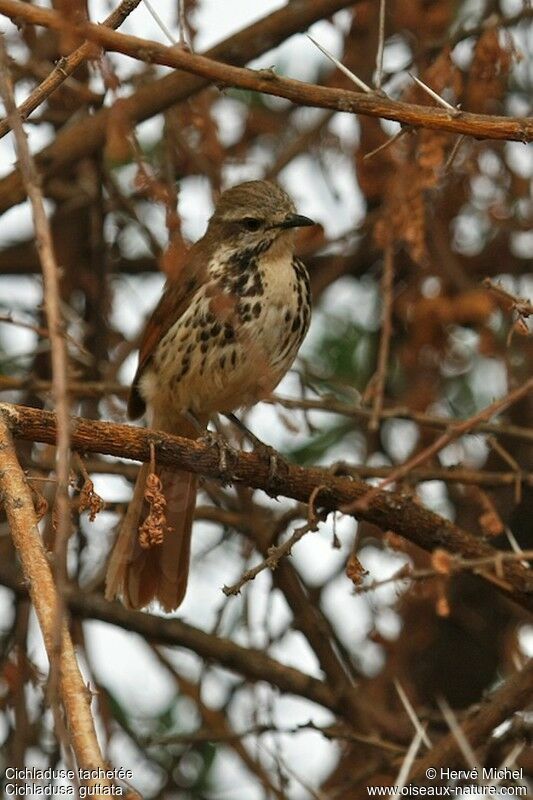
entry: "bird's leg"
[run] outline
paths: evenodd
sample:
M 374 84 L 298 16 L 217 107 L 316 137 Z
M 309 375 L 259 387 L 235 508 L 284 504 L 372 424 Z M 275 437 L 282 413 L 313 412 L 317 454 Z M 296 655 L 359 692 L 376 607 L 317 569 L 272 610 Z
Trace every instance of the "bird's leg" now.
M 253 446 L 254 451 L 268 459 L 269 465 L 269 475 L 268 479 L 270 487 L 274 485 L 278 476 L 278 465 L 279 457 L 277 453 L 273 448 L 262 441 L 252 433 L 240 419 L 233 413 L 224 414 L 245 436 Z
M 220 477 L 223 484 L 230 483 L 232 476 L 232 471 L 228 459 L 229 456 L 236 456 L 236 450 L 231 446 L 223 435 L 217 432 L 210 431 L 201 424 L 193 412 L 189 410 L 185 414 L 199 433 L 198 440 L 210 447 L 217 447 L 219 454 L 219 465 Z

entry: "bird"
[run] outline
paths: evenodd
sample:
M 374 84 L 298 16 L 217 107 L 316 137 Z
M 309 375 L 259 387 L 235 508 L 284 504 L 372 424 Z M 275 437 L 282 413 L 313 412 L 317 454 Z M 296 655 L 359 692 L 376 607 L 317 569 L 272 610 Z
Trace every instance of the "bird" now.
M 316 224 L 308 217 L 298 214 L 291 198 L 278 184 L 254 179 L 234 186 L 221 193 L 204 235 L 191 248 L 178 275 L 167 281 L 160 300 L 147 324 L 140 344 L 138 366 L 129 393 L 127 410 L 130 420 L 147 414 L 150 427 L 193 440 L 199 437 L 215 414 L 231 414 L 238 409 L 249 408 L 271 393 L 289 369 L 309 328 L 311 312 L 310 279 L 305 265 L 295 254 L 295 230 Z M 177 610 L 185 595 L 189 569 L 191 532 L 197 492 L 197 476 L 182 470 L 155 466 L 160 491 L 155 500 L 164 528 L 162 540 L 148 541 L 140 535 L 150 510 L 150 464 L 143 464 L 140 469 L 129 506 L 121 524 L 108 562 L 105 593 L 108 600 L 119 598 L 128 608 L 141 609 L 156 601 L 166 612 Z

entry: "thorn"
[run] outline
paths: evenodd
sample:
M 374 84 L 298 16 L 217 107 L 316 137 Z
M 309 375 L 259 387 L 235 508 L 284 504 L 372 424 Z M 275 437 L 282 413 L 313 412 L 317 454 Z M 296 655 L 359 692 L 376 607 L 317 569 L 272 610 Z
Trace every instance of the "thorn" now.
M 459 135 L 456 140 L 444 167 L 443 173 L 446 173 L 450 170 L 461 145 L 465 139 L 465 135 Z
M 400 138 L 404 135 L 412 130 L 410 127 L 403 127 L 383 143 L 371 151 L 367 153 L 362 157 L 364 161 L 376 155 L 390 146 Z
M 334 56 L 311 36 L 306 34 L 312 43 L 331 61 L 336 65 L 338 69 L 346 75 L 360 89 L 366 93 L 372 93 L 372 89 L 361 80 L 345 66 Z
M 460 109 L 452 105 L 445 100 L 433 90 L 426 84 L 418 78 L 409 72 L 409 76 L 439 104 L 443 107 L 450 112 L 451 115 L 456 116 L 460 114 Z
M 395 688 L 404 707 L 415 729 L 420 735 L 422 740 L 428 749 L 431 749 L 432 745 L 428 735 L 421 722 L 404 689 L 399 681 L 395 678 L 394 683 Z
M 176 40 L 157 12 L 155 10 L 149 0 L 144 0 L 144 4 L 149 13 L 152 17 L 158 26 L 167 38 L 171 43 L 173 45 L 177 44 Z

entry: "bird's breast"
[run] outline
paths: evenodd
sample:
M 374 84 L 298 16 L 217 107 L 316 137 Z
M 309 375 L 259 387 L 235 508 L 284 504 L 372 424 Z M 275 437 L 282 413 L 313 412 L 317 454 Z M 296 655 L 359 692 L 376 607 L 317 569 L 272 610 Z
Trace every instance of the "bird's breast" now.
M 154 360 L 154 367 L 144 381 L 144 387 L 153 399 L 158 393 L 166 405 L 172 404 L 178 411 L 189 408 L 199 414 L 230 411 L 241 406 L 252 404 L 272 391 L 291 365 L 308 328 L 310 316 L 310 294 L 307 273 L 302 263 L 290 254 L 271 259 L 266 252 L 247 259 L 234 259 L 229 263 L 215 263 L 209 271 L 209 278 L 194 298 L 190 306 L 158 345 Z

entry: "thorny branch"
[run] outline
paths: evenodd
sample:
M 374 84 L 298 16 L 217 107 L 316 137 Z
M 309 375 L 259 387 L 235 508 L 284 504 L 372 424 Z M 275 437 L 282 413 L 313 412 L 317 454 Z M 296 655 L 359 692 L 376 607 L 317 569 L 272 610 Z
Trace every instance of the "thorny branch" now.
M 377 368 L 372 387 L 374 394 L 372 413 L 369 423 L 369 430 L 378 430 L 383 407 L 385 386 L 389 356 L 390 344 L 392 333 L 392 314 L 393 298 L 394 264 L 393 248 L 390 243 L 385 250 L 383 262 L 383 273 L 381 287 L 383 309 L 382 310 L 382 323 Z
M 304 525 L 295 529 L 291 535 L 281 545 L 268 547 L 268 556 L 259 564 L 243 573 L 238 582 L 230 586 L 224 586 L 223 591 L 228 596 L 238 594 L 246 583 L 255 579 L 256 576 L 266 569 L 276 569 L 281 559 L 290 555 L 295 544 L 299 542 L 307 533 L 317 531 L 319 520 L 323 519 L 324 515 L 316 514 L 313 507 L 317 497 L 322 489 L 326 487 L 317 486 L 309 499 L 309 507 L 308 522 Z
M 370 493 L 366 483 L 333 476 L 330 471 L 316 468 L 306 469 L 287 463 L 280 456 L 278 474 L 273 485 L 268 466 L 257 453 L 241 452 L 231 463 L 232 480 L 307 503 L 314 492 L 320 487 L 320 506 L 324 511 L 350 508 L 357 518 L 366 520 L 385 530 L 391 530 L 430 552 L 439 547 L 466 558 L 494 557 L 497 553 L 494 549 L 439 515 L 396 493 L 377 490 Z M 203 443 L 170 436 L 161 432 L 73 417 L 71 424 L 71 444 L 80 451 L 97 452 L 145 461 L 150 460 L 150 445 L 154 444 L 158 463 L 172 465 L 213 478 L 221 478 L 218 450 Z M 55 414 L 25 407 L 0 404 L 15 437 L 54 444 L 58 433 Z M 503 578 L 488 570 L 483 572 L 483 577 L 525 608 L 533 609 L 533 574 L 518 564 L 508 563 L 502 566 Z M 362 497 L 367 500 L 360 508 L 358 502 Z
M 517 297 L 489 278 L 484 278 L 483 285 L 510 306 L 511 309 L 520 317 L 527 318 L 533 315 L 533 305 L 528 299 Z
M 65 58 L 61 58 L 52 71 L 17 109 L 20 116 L 23 120 L 27 119 L 69 76 L 73 74 L 84 61 L 94 56 L 94 44 L 86 42 Z M 119 27 L 129 15 L 139 4 L 142 0 L 123 0 L 120 4 L 101 24 L 114 28 Z M 9 119 L 0 120 L 0 139 L 10 130 Z
M 209 50 L 206 55 L 220 61 L 230 61 L 235 64 L 244 64 L 272 48 L 293 34 L 305 29 L 318 20 L 328 16 L 348 6 L 354 5 L 353 0 L 313 0 L 313 3 L 291 3 L 272 13 L 224 40 Z M 43 179 L 50 178 L 81 159 L 99 150 L 106 140 L 110 114 L 110 108 L 103 108 L 90 117 L 84 116 L 83 120 L 63 128 L 56 136 L 53 142 L 36 155 Z M 122 101 L 122 108 L 126 117 L 134 123 L 147 119 L 198 92 L 208 84 L 207 80 L 179 71 L 150 82 Z M 18 168 L 0 181 L 0 212 L 24 200 L 24 192 L 20 174 Z M 21 11 L 25 11 L 25 5 L 20 3 Z
M 384 118 L 414 127 L 423 127 L 482 138 L 511 140 L 527 142 L 533 140 L 533 123 L 526 118 L 499 117 L 463 112 L 451 113 L 446 109 L 415 105 L 393 100 L 380 93 L 360 93 L 309 84 L 278 76 L 271 70 L 250 70 L 225 64 L 153 41 L 122 34 L 105 27 L 81 22 L 74 30 L 111 51 L 120 52 L 146 62 L 158 64 L 190 72 L 211 82 L 260 92 L 288 99 L 298 104 L 320 107 Z M 31 23 L 61 30 L 72 27 L 56 12 L 22 3 L 18 0 L 0 0 L 0 11 L 8 16 L 19 17 Z
M 533 550 L 528 550 L 516 552 L 500 551 L 492 557 L 485 557 L 478 559 L 470 559 L 466 560 L 456 556 L 451 557 L 444 552 L 436 550 L 433 555 L 433 562 L 439 564 L 439 568 L 425 569 L 413 569 L 411 565 L 405 564 L 395 573 L 390 577 L 357 586 L 355 590 L 358 595 L 374 591 L 380 587 L 400 582 L 422 581 L 463 572 L 470 572 L 474 573 L 488 566 L 494 568 L 496 572 L 501 571 L 501 564 L 506 561 L 516 561 L 525 562 L 533 560 Z

